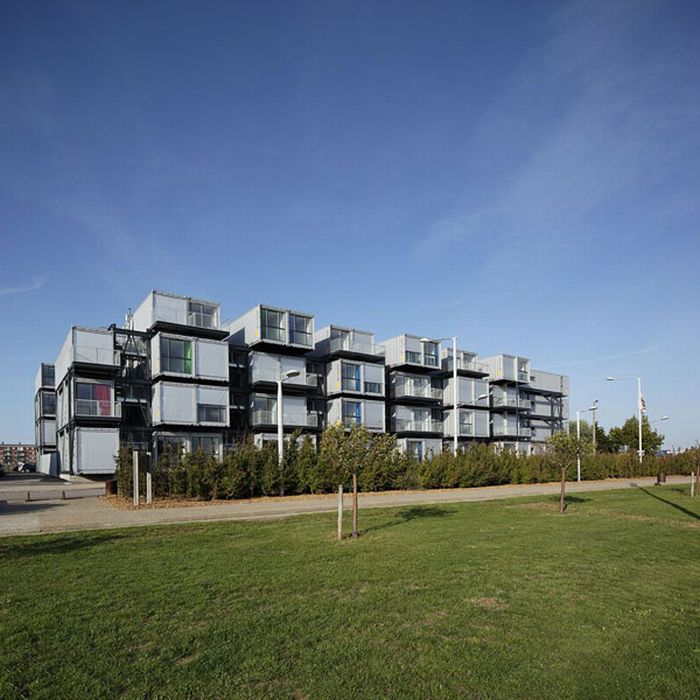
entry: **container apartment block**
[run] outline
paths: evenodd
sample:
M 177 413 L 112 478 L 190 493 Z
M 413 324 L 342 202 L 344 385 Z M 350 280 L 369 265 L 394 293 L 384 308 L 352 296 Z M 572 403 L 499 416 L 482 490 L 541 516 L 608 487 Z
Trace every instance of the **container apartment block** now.
M 257 446 L 277 442 L 277 396 L 278 380 L 282 379 L 282 414 L 283 432 L 288 435 L 297 432 L 303 435 L 310 435 L 315 443 L 324 421 L 323 363 L 312 356 L 314 348 L 314 318 L 312 314 L 265 305 L 257 305 L 239 318 L 227 324 L 230 358 L 239 358 L 232 360 L 232 381 L 237 397 L 232 403 L 232 440 L 250 431 Z
M 326 394 L 326 425 L 341 423 L 347 429 L 360 424 L 372 432 L 385 432 L 386 424 L 384 346 L 376 343 L 374 333 L 329 324 L 315 334 L 315 345 L 314 356 L 324 362 L 324 370 Z
M 475 352 L 457 351 L 457 389 L 454 385 L 451 347 L 408 333 L 377 344 L 372 333 L 330 324 L 315 333 L 314 315 L 260 304 L 236 320 L 222 323 L 219 303 L 154 290 L 123 324 L 100 328 L 72 327 L 54 365 L 55 399 L 52 403 L 51 365 L 41 365 L 35 385 L 37 443 L 41 452 L 50 455 L 54 444 L 58 455 L 45 468 L 55 470 L 58 461 L 61 475 L 97 475 L 113 473 L 119 445 L 159 454 L 169 445 L 182 450 L 202 449 L 220 456 L 225 448 L 250 433 L 257 445 L 277 441 L 277 379 L 283 376 L 283 433 L 301 432 L 315 439 L 324 427 L 340 422 L 348 429 L 359 423 L 371 431 L 395 433 L 399 447 L 420 459 L 452 445 L 454 394 L 457 390 L 459 444 L 488 440 L 500 448 L 526 451 L 539 450 L 551 434 L 564 429 L 568 416 L 568 378 L 531 369 L 529 359 L 508 354 L 479 359 Z

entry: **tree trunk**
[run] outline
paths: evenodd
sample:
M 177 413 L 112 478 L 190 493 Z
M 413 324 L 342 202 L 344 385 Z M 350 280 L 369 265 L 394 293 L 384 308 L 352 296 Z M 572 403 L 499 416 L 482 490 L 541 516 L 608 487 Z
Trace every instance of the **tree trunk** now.
M 356 539 L 358 535 L 357 524 L 358 526 L 358 495 L 357 474 L 353 472 L 352 486 L 353 484 L 352 511 L 352 538 Z
M 560 503 L 560 512 L 562 515 L 565 511 L 565 497 L 566 475 L 566 467 L 561 467 L 561 480 Z

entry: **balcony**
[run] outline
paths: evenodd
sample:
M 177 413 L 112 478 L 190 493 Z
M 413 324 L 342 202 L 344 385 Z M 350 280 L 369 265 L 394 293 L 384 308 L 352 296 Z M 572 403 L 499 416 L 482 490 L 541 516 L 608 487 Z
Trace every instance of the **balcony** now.
M 186 316 L 186 325 L 202 328 L 213 329 L 217 329 L 216 315 L 215 313 L 201 312 L 193 312 L 189 311 Z
M 298 376 L 287 379 L 284 383 L 285 387 L 295 387 L 304 386 L 314 388 L 319 386 L 321 375 L 310 372 L 301 372 Z M 266 383 L 276 383 L 279 378 L 279 372 L 275 370 L 257 367 L 252 367 L 250 375 L 250 380 L 253 384 L 261 382 Z
M 92 347 L 81 345 L 74 346 L 73 357 L 73 362 L 97 365 L 115 366 L 119 366 L 121 361 L 121 355 L 120 351 L 109 348 Z
M 121 418 L 121 403 L 115 403 L 110 400 L 75 399 L 74 404 L 74 415 L 77 417 L 116 418 Z
M 420 386 L 409 384 L 402 384 L 396 386 L 394 390 L 394 396 L 397 398 L 405 397 L 414 398 L 420 398 L 441 400 L 442 396 L 442 389 L 429 386 Z
M 409 419 L 393 418 L 393 428 L 394 432 L 438 432 L 442 433 L 443 429 L 443 421 L 430 418 L 426 419 Z
M 331 339 L 330 344 L 330 353 L 346 352 L 371 356 L 385 356 L 385 346 L 380 344 L 360 341 L 348 336 Z
M 306 427 L 318 427 L 318 415 L 314 413 L 296 413 L 283 415 L 283 423 L 285 426 Z M 253 411 L 251 419 L 252 426 L 271 425 L 277 425 L 277 412 L 274 410 L 264 410 L 262 409 Z

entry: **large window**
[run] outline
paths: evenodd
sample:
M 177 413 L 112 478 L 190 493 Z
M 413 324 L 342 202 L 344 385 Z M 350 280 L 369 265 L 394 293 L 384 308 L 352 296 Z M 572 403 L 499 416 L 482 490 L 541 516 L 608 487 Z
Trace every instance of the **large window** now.
M 76 382 L 75 387 L 75 411 L 76 415 L 94 416 L 113 416 L 113 410 L 111 398 L 112 390 L 111 385 L 96 383 Z
M 350 427 L 361 424 L 361 403 L 358 401 L 343 401 L 342 409 L 343 423 L 346 427 Z
M 407 440 L 407 452 L 410 458 L 414 459 L 420 462 L 422 461 L 424 456 L 423 447 L 423 441 Z
M 192 341 L 161 337 L 161 371 L 192 375 Z
M 421 364 L 421 354 L 418 352 L 406 351 L 406 362 L 416 364 Z
M 259 395 L 253 397 L 252 406 L 252 419 L 253 425 L 271 425 L 277 423 L 277 417 L 276 413 L 277 407 L 277 403 L 275 398 Z
M 290 314 L 289 320 L 290 322 L 290 343 L 304 345 L 309 347 L 312 345 L 311 326 L 311 318 L 294 314 Z
M 197 417 L 199 422 L 221 423 L 225 422 L 225 413 L 226 407 L 220 405 L 208 404 L 197 404 Z
M 357 365 L 343 362 L 341 365 L 342 385 L 342 389 L 348 391 L 361 391 L 360 369 L 360 365 Z
M 284 312 L 263 308 L 261 311 L 261 320 L 262 338 L 264 339 L 282 342 L 286 341 L 285 335 L 284 316 Z
M 379 382 L 374 382 L 364 381 L 364 391 L 367 393 L 382 394 L 382 386 Z
M 55 384 L 55 367 L 53 366 L 42 365 L 42 386 L 48 386 L 53 387 Z

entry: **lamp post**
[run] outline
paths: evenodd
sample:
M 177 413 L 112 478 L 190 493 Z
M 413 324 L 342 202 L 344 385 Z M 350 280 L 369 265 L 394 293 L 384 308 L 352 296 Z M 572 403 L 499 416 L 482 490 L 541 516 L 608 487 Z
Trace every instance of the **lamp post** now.
M 644 451 L 643 452 L 642 437 L 642 418 L 643 408 L 642 403 L 643 401 L 641 385 L 641 377 L 636 377 L 637 387 L 638 419 L 638 459 L 640 464 L 642 463 Z M 606 377 L 607 381 L 633 381 L 636 379 L 632 377 Z
M 596 399 L 588 410 L 592 413 L 592 437 L 593 449 L 595 453 L 597 440 L 596 433 L 596 427 L 597 423 L 596 418 L 596 413 L 598 406 L 599 401 L 600 400 Z
M 283 469 L 284 449 L 283 426 L 283 393 L 282 388 L 283 382 L 300 375 L 300 370 L 290 370 L 282 375 L 281 366 L 281 361 L 278 362 L 277 395 L 277 431 L 278 453 L 278 461 L 280 469 L 280 495 L 284 496 L 284 480 Z
M 577 481 L 580 482 L 581 480 L 581 468 L 580 447 L 577 447 Z M 580 415 L 582 411 L 578 410 L 576 413 L 577 439 L 579 441 L 581 436 L 580 431 Z M 591 411 L 595 411 L 597 407 L 597 399 L 594 403 L 594 405 L 585 410 Z

